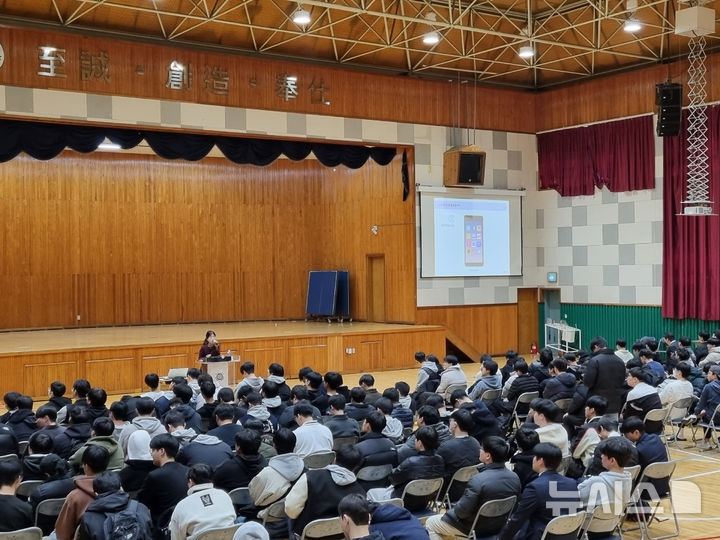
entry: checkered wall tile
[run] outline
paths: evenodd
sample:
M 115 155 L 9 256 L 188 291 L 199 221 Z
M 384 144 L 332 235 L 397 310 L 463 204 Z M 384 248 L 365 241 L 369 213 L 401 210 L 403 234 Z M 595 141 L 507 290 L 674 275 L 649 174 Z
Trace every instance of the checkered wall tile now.
M 662 143 L 656 139 L 656 189 L 618 194 L 599 189 L 591 196 L 562 198 L 554 191 L 537 191 L 537 160 L 535 135 L 482 130 L 467 134 L 447 127 L 222 107 L 218 106 L 60 91 L 0 86 L 0 110 L 4 115 L 58 119 L 69 118 L 110 123 L 160 126 L 278 136 L 323 138 L 356 142 L 410 144 L 415 147 L 417 184 L 441 186 L 443 152 L 462 137 L 486 150 L 486 187 L 501 189 L 526 188 L 527 194 L 523 201 L 523 276 L 507 278 L 420 278 L 420 248 L 417 244 L 417 300 L 419 306 L 431 306 L 512 303 L 516 301 L 518 287 L 546 286 L 546 272 L 557 271 L 563 303 L 613 303 L 659 305 L 661 300 L 662 260 Z

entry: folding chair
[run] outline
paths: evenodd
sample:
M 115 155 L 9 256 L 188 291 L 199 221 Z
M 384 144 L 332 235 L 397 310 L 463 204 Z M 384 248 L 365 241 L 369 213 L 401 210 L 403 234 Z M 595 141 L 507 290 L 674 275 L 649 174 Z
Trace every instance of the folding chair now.
M 383 465 L 365 466 L 358 470 L 356 474 L 357 479 L 361 481 L 373 482 L 387 478 L 392 471 L 392 466 L 389 464 Z
M 333 451 L 337 451 L 341 446 L 349 444 L 353 445 L 357 442 L 358 438 L 357 436 L 352 436 L 350 437 L 338 437 L 333 440 Z
M 585 522 L 587 514 L 584 510 L 576 513 L 555 517 L 546 525 L 540 540 L 544 540 L 550 536 L 559 535 L 566 535 L 573 534 L 577 535 L 581 530 Z
M 333 463 L 335 458 L 335 451 L 330 451 L 328 452 L 319 452 L 306 455 L 303 460 L 305 464 L 308 469 L 318 469 L 323 468 Z
M 235 533 L 240 526 L 240 524 L 234 524 L 229 526 L 221 528 L 216 528 L 207 530 L 201 533 L 196 536 L 196 540 L 232 540 Z
M 670 426 L 671 434 L 670 439 L 666 439 L 666 446 L 669 447 L 669 443 L 677 440 L 680 430 L 684 425 L 684 418 L 688 415 L 696 400 L 695 396 L 691 396 L 689 397 L 680 399 L 675 402 L 670 404 L 670 412 L 668 415 L 666 423 Z M 681 415 L 676 418 L 672 418 L 673 411 L 684 410 Z
M 518 497 L 514 495 L 503 499 L 498 499 L 487 501 L 479 508 L 474 519 L 468 535 L 456 535 L 457 538 L 467 538 L 470 540 L 476 540 L 477 538 L 475 530 L 480 518 L 491 519 L 502 519 L 506 522 L 514 508 Z M 498 532 L 501 530 L 505 523 L 499 527 Z
M 664 431 L 665 423 L 671 410 L 670 406 L 666 406 L 660 409 L 653 409 L 647 412 L 644 418 L 645 431 L 649 433 L 657 433 L 660 438 L 664 440 L 664 444 L 667 446 L 666 436 Z M 656 429 L 659 425 L 661 431 L 657 432 Z
M 29 445 L 29 441 L 25 440 L 27 441 L 20 441 L 18 444 L 18 455 L 20 456 L 24 456 Z
M 273 503 L 263 510 L 261 511 L 262 515 L 262 525 L 264 526 L 268 523 L 270 523 L 287 520 L 287 516 L 285 512 L 285 499 L 283 498 Z
M 43 536 L 41 528 L 36 527 L 30 527 L 14 531 L 4 532 L 0 532 L 0 539 L 5 540 L 41 540 Z
M 300 536 L 294 535 L 300 540 L 313 539 L 330 538 L 343 535 L 341 524 L 339 517 L 313 520 L 305 526 Z
M 21 497 L 28 498 L 37 487 L 44 482 L 41 480 L 29 480 L 25 481 L 22 481 L 18 486 L 16 490 L 16 496 Z
M 454 383 L 456 384 L 451 384 L 447 387 L 443 393 L 443 397 L 447 399 L 451 396 L 454 391 L 459 390 L 467 391 L 467 384 L 461 383 Z
M 482 395 L 480 396 L 480 400 L 488 407 L 501 396 L 502 389 L 489 389 L 484 391 Z
M 694 425 L 692 434 L 693 442 L 697 443 L 697 439 L 696 435 L 699 428 L 701 428 L 709 430 L 712 442 L 711 444 L 717 448 L 719 445 L 718 441 L 717 430 L 720 429 L 720 422 L 716 423 L 715 420 L 716 417 L 720 418 L 720 404 L 717 405 L 709 421 L 701 421 Z
M 515 428 L 519 428 L 528 415 L 527 413 L 517 413 L 518 405 L 523 404 L 529 405 L 533 400 L 539 397 L 539 391 L 535 391 L 533 392 L 527 392 L 520 394 L 514 404 L 510 420 L 508 424 L 508 432 L 509 434 L 513 432 Z
M 679 536 L 680 530 L 672 496 L 672 486 L 670 481 L 676 467 L 677 462 L 673 461 L 652 463 L 646 466 L 639 481 L 632 494 L 623 520 L 633 511 L 637 516 L 639 527 L 628 529 L 623 529 L 623 532 L 640 529 L 642 539 L 646 536 L 650 540 L 657 540 Z M 653 537 L 649 528 L 664 500 L 668 500 L 675 527 L 675 533 Z M 660 480 L 668 478 L 668 492 L 664 494 L 657 494 L 653 488 L 649 493 L 656 496 L 649 501 L 640 499 L 641 491 L 653 480 Z M 649 518 L 644 510 L 646 501 L 653 507 Z
M 565 476 L 569 468 L 572 461 L 572 455 L 566 455 L 568 456 L 563 456 L 560 464 L 557 469 L 557 472 L 562 475 Z
M 453 489 L 457 489 L 457 485 L 461 485 L 463 488 L 474 475 L 478 473 L 478 465 L 470 465 L 459 469 L 454 473 L 443 495 L 442 490 L 438 494 L 438 498 L 435 503 L 436 508 L 440 508 L 441 504 L 447 510 L 451 509 L 453 504 L 458 500 L 453 501 L 451 494 Z
M 54 518 L 56 519 L 60 512 L 65 501 L 65 497 L 61 498 L 54 498 L 43 500 L 37 505 L 35 513 L 35 525 L 38 526 L 38 520 L 40 516 L 45 516 L 49 518 Z
M 572 398 L 561 398 L 563 399 L 559 399 L 554 402 L 555 404 L 561 411 L 566 412 L 569 410 L 570 405 L 572 401 Z
M 430 479 L 418 479 L 410 481 L 404 488 L 401 497 L 404 506 L 408 507 L 406 497 L 410 496 L 427 498 L 428 502 L 426 508 L 423 510 L 412 512 L 411 513 L 422 522 L 435 513 L 431 507 L 434 507 L 435 499 L 443 484 L 444 478 L 434 478 Z
M 236 508 L 241 508 L 245 506 L 253 504 L 253 502 L 249 494 L 249 487 L 239 487 L 232 490 L 228 493 L 233 503 Z
M 8 454 L 0 456 L 0 462 L 9 461 L 19 461 L 19 459 L 18 455 L 14 454 Z

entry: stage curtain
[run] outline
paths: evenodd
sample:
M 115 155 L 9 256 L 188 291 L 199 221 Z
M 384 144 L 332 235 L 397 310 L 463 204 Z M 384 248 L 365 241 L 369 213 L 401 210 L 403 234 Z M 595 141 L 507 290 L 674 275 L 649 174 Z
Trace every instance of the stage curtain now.
M 619 192 L 654 188 L 654 156 L 653 119 L 650 115 L 539 134 L 537 138 L 540 187 L 556 189 L 562 196 L 593 195 L 595 187 L 606 186 L 610 191 Z
M 267 139 L 260 139 L 152 131 L 143 131 L 90 126 L 81 126 L 7 120 L 0 120 L 0 162 L 12 159 L 22 151 L 37 159 L 46 160 L 54 158 L 67 147 L 86 153 L 95 151 L 105 138 L 119 145 L 124 149 L 132 148 L 145 139 L 154 152 L 165 159 L 183 159 L 194 162 L 205 157 L 215 145 L 228 159 L 238 164 L 268 165 L 282 155 L 296 161 L 304 159 L 312 152 L 323 165 L 330 167 L 342 165 L 355 169 L 361 168 L 370 158 L 383 167 L 391 162 L 398 150 L 393 147 L 368 147 L 364 146 Z
M 720 320 L 720 295 L 717 290 L 720 279 L 720 218 L 716 216 L 682 216 L 683 206 L 680 202 L 686 199 L 687 160 L 687 118 L 684 110 L 681 135 L 676 137 L 665 137 L 663 144 L 663 261 L 662 308 L 663 317 L 678 319 L 695 318 L 706 320 Z M 708 122 L 708 138 L 710 181 L 710 201 L 720 197 L 720 105 L 707 108 Z M 715 200 L 714 213 L 718 213 L 718 201 Z

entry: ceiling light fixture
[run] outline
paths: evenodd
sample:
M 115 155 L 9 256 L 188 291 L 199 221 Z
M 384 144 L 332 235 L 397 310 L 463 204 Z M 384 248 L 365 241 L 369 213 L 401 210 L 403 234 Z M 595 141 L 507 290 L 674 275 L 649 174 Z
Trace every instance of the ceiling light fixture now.
M 303 26 L 309 24 L 311 21 L 311 17 L 309 12 L 303 9 L 300 5 L 293 15 L 293 19 L 292 19 L 295 24 Z
M 437 44 L 440 40 L 440 36 L 438 32 L 436 31 L 431 31 L 423 36 L 423 43 L 427 45 L 433 45 Z
M 630 33 L 637 32 L 642 29 L 642 24 L 638 20 L 633 17 L 629 17 L 625 22 L 623 26 L 624 31 Z
M 534 48 L 530 45 L 525 45 L 520 47 L 518 51 L 518 55 L 520 58 L 527 59 L 534 57 L 535 53 L 535 52 Z

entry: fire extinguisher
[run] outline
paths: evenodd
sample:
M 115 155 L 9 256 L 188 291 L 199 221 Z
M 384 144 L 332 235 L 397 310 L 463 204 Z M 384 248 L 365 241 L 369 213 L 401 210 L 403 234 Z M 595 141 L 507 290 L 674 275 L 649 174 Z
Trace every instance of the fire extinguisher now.
M 534 355 L 538 354 L 538 348 L 536 343 L 534 342 L 532 342 L 530 347 L 530 351 L 532 355 Z

